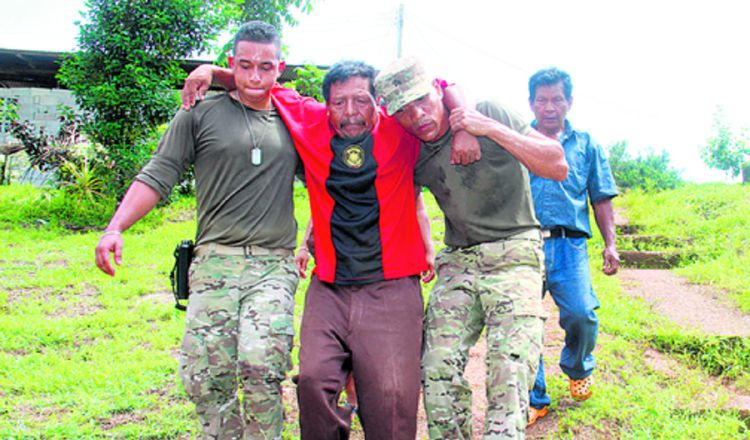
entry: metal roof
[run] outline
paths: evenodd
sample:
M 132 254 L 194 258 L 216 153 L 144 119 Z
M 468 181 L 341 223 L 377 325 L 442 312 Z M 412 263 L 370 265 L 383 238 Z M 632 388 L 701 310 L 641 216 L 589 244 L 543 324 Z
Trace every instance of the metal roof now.
M 25 87 L 52 88 L 63 88 L 58 82 L 55 76 L 64 57 L 68 53 L 62 52 L 54 52 L 8 49 L 0 48 L 0 87 Z M 278 81 L 283 83 L 296 78 L 296 70 L 300 65 L 287 65 Z M 180 63 L 182 68 L 188 73 L 200 65 L 213 62 L 210 60 L 185 60 Z M 182 84 L 176 84 L 175 88 L 180 88 Z

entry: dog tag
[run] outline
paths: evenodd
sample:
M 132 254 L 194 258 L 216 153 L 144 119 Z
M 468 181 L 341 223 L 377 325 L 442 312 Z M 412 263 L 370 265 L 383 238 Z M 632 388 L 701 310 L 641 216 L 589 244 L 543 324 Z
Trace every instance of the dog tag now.
M 251 163 L 256 166 L 260 165 L 262 161 L 262 150 L 259 148 L 253 148 L 251 151 Z

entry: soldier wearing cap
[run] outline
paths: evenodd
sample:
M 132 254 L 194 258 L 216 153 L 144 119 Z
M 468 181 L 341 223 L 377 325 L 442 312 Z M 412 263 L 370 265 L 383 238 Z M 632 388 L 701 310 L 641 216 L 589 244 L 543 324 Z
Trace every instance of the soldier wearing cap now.
M 554 180 L 564 180 L 567 174 L 567 166 L 561 145 L 534 130 L 519 115 L 496 103 L 480 102 L 475 109 L 461 108 L 449 112 L 443 104 L 441 87 L 430 81 L 418 60 L 404 57 L 382 71 L 375 80 L 376 91 L 386 100 L 387 110 L 404 128 L 422 140 L 415 170 L 415 184 L 429 187 L 445 215 L 445 249 L 438 255 L 435 266 L 438 276 L 427 307 L 422 360 L 425 401 L 430 437 L 434 439 L 471 439 L 471 391 L 463 376 L 470 349 L 486 327 L 488 376 L 487 381 L 488 402 L 484 438 L 524 438 L 527 419 L 529 392 L 533 384 L 542 345 L 544 313 L 539 292 L 542 287 L 543 258 L 540 228 L 533 211 L 528 172 Z M 482 159 L 468 166 L 451 167 L 449 145 L 456 130 L 462 130 L 479 137 Z

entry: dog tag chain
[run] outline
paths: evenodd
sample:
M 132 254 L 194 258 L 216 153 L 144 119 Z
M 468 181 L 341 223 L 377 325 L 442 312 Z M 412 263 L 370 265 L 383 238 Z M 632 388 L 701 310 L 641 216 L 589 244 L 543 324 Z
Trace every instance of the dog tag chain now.
M 265 117 L 261 118 L 261 122 L 263 123 L 263 130 L 258 141 L 256 142 L 254 131 L 252 129 L 250 121 L 245 106 L 242 102 L 239 90 L 237 90 L 237 96 L 239 104 L 242 109 L 247 129 L 250 135 L 252 141 L 251 150 L 251 164 L 255 166 L 260 166 L 262 162 L 262 152 L 261 145 L 268 130 L 268 125 Z

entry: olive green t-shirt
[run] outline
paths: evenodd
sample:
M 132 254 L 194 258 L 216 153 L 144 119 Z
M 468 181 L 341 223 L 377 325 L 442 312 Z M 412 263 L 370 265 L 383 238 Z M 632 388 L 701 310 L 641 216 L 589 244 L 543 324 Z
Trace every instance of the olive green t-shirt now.
M 180 110 L 171 122 L 153 157 L 136 178 L 154 189 L 165 199 L 190 163 L 195 165 L 198 226 L 196 244 L 216 243 L 228 246 L 256 245 L 271 248 L 294 249 L 296 241 L 296 224 L 293 213 L 292 184 L 299 161 L 290 136 L 276 110 L 257 111 L 245 106 L 244 114 L 240 103 L 225 93 L 205 99 L 189 111 Z M 256 166 L 251 163 L 251 150 L 254 143 L 252 137 L 262 150 L 261 164 Z
M 452 135 L 450 131 L 433 143 L 422 142 L 418 159 L 415 168 L 415 184 L 428 187 L 435 197 L 445 216 L 445 243 L 449 246 L 461 247 L 499 240 L 539 226 L 534 214 L 527 168 L 500 145 L 486 137 L 478 137 L 482 155 L 480 160 L 468 166 L 450 165 L 450 154 Z M 482 102 L 477 105 L 478 111 L 522 134 L 528 134 L 532 129 L 518 114 L 494 102 Z

